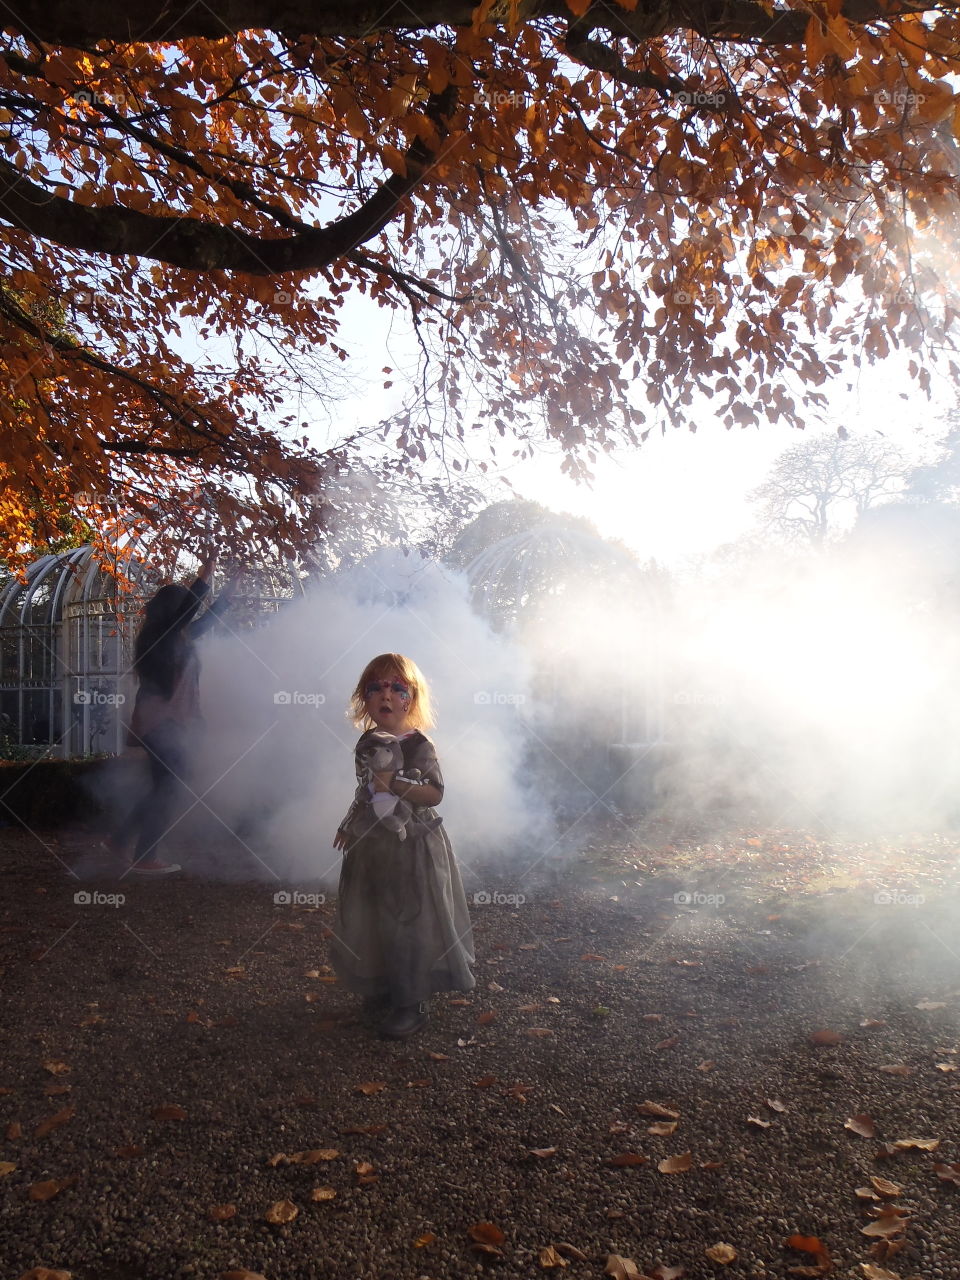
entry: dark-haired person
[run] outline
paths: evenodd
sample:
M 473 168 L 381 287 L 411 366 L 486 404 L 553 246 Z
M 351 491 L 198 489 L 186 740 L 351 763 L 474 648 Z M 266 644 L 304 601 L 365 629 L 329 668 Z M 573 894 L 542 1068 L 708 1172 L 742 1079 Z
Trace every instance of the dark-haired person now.
M 128 746 L 145 748 L 150 768 L 150 788 L 114 831 L 107 847 L 117 856 L 127 861 L 129 870 L 140 874 L 158 876 L 181 870 L 178 864 L 163 862 L 159 855 L 159 843 L 170 828 L 171 816 L 190 767 L 190 747 L 202 725 L 199 700 L 199 661 L 194 642 L 212 626 L 231 601 L 229 587 L 197 622 L 194 618 L 208 592 L 217 557 L 215 552 L 204 560 L 193 583 L 189 587 L 177 584 L 163 585 L 145 605 L 144 620 L 137 635 L 133 668 L 140 684 L 128 732 Z

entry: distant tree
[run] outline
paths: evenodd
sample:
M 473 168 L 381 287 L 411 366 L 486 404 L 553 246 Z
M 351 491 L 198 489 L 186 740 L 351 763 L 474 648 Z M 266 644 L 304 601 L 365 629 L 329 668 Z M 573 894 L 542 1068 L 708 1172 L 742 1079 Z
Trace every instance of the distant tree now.
M 766 480 L 749 495 L 758 506 L 760 522 L 764 530 L 819 546 L 831 535 L 860 517 L 865 511 L 904 492 L 911 466 L 899 447 L 873 438 L 845 438 L 832 434 L 809 439 L 784 451 Z
M 956 502 L 960 496 L 960 404 L 949 412 L 946 419 L 949 429 L 939 442 L 939 453 L 931 462 L 919 465 L 909 473 L 904 491 L 904 499 L 915 502 Z

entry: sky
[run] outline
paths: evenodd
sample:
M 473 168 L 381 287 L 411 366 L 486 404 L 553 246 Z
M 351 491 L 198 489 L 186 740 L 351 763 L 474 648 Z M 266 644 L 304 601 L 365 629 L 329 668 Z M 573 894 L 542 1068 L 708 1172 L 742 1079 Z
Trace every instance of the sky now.
M 881 365 L 847 373 L 825 388 L 831 407 L 803 432 L 770 424 L 758 429 L 726 431 L 704 399 L 701 425 L 695 434 L 669 429 L 664 435 L 654 430 L 639 450 L 624 449 L 598 459 L 593 486 L 578 484 L 561 472 L 562 451 L 542 451 L 534 461 L 500 460 L 499 473 L 514 489 L 496 483 L 487 487 L 492 501 L 518 496 L 592 521 L 603 536 L 623 541 L 641 557 L 673 568 L 737 539 L 756 526 L 756 513 L 747 496 L 766 477 L 781 452 L 807 437 L 844 426 L 850 433 L 871 434 L 893 442 L 919 462 L 929 456 L 934 441 L 944 434 L 943 415 L 955 400 L 946 376 L 933 374 L 933 400 L 921 393 L 906 372 L 907 357 L 895 354 Z M 354 353 L 354 392 L 343 403 L 333 429 L 317 428 L 313 438 L 322 445 L 353 429 L 370 425 L 397 406 L 403 377 L 396 375 L 390 392 L 382 390 L 384 364 L 400 371 L 409 360 L 409 347 L 402 321 L 394 320 L 392 331 L 385 313 L 356 300 L 344 310 L 345 346 Z

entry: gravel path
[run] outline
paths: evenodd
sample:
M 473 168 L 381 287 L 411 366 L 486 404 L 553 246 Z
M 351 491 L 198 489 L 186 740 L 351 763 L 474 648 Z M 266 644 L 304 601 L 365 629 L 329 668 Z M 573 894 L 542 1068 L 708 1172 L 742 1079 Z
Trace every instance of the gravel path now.
M 519 886 L 489 871 L 479 879 L 490 896 L 526 893 L 526 903 L 475 903 L 478 989 L 467 997 L 436 997 L 429 1027 L 408 1043 L 382 1042 L 326 967 L 332 905 L 274 904 L 274 886 L 201 882 L 184 875 L 158 883 L 68 878 L 48 849 L 69 860 L 84 854 L 84 840 L 6 831 L 0 841 L 0 948 L 4 1037 L 0 1076 L 1 1181 L 0 1280 L 16 1280 L 35 1267 L 61 1268 L 77 1280 L 212 1280 L 236 1269 L 275 1279 L 446 1280 L 486 1273 L 505 1278 L 560 1274 L 578 1280 L 619 1273 L 609 1254 L 634 1262 L 640 1274 L 743 1278 L 825 1273 L 824 1256 L 785 1248 L 788 1235 L 818 1236 L 840 1275 L 954 1280 L 960 1273 L 959 1189 L 934 1169 L 960 1160 L 958 1021 L 960 970 L 953 846 L 943 839 L 912 852 L 914 866 L 936 865 L 935 883 L 880 904 L 867 878 L 834 895 L 799 891 L 780 863 L 796 878 L 804 838 L 743 837 L 739 854 L 765 856 L 763 872 L 673 831 L 669 845 L 598 838 L 574 864 Z M 897 1183 L 904 1229 L 889 1212 L 878 1220 L 895 1248 L 882 1258 L 865 1229 L 886 1201 L 856 1197 L 874 1176 Z M 884 1151 L 884 1142 L 938 1138 L 938 1149 Z M 673 1121 L 642 1112 L 645 1101 L 679 1114 L 674 1133 L 648 1132 Z M 35 1184 L 75 1179 L 46 1201 L 30 1198 Z M 73 901 L 76 892 L 126 895 L 123 904 Z M 272 1224 L 264 1215 L 283 1201 L 298 1211 L 291 1221 Z M 875 1138 L 844 1129 L 854 1115 L 873 1119 Z M 687 1172 L 660 1172 L 661 1160 L 691 1153 Z M 727 1265 L 704 1253 L 720 1243 L 737 1253 Z M 487 1222 L 481 1236 L 496 1253 L 476 1251 L 470 1230 Z M 812 1044 L 816 1031 L 837 1032 L 839 1044 Z

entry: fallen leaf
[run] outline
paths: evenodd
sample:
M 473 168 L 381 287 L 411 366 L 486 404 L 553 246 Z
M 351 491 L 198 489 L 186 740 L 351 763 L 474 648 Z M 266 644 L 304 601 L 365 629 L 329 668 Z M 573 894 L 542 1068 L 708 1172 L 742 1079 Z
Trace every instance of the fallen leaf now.
M 657 1167 L 659 1172 L 665 1174 L 672 1174 L 686 1171 L 691 1168 L 692 1160 L 692 1153 L 688 1151 L 680 1155 L 669 1157 L 659 1162 Z
M 636 1104 L 638 1110 L 641 1114 L 665 1120 L 679 1120 L 680 1116 L 680 1112 L 666 1107 L 652 1101 L 646 1100 L 641 1104 Z
M 958 1069 L 956 1065 L 951 1063 L 941 1062 L 936 1064 L 936 1069 L 942 1072 L 954 1072 Z
M 207 1217 L 212 1221 L 217 1222 L 230 1220 L 236 1215 L 237 1211 L 236 1205 L 232 1204 L 225 1204 L 212 1206 L 207 1210 Z
M 946 1003 L 926 1000 L 923 1000 L 915 1005 L 916 1008 L 922 1010 L 936 1010 L 946 1007 Z
M 905 1064 L 892 1064 L 890 1065 L 883 1065 L 878 1069 L 883 1073 L 896 1076 L 906 1077 L 913 1074 L 913 1069 Z
M 487 1011 L 478 1015 L 476 1020 L 478 1025 L 487 1025 L 496 1019 L 497 1015 L 496 1011 Z
M 566 1257 L 585 1262 L 589 1261 L 588 1256 L 575 1246 L 566 1242 L 561 1242 L 556 1245 L 557 1252 Z
M 549 1245 L 539 1249 L 539 1264 L 543 1269 L 564 1268 L 570 1265 L 557 1251 L 553 1245 Z
M 386 1082 L 366 1082 L 354 1086 L 354 1090 L 369 1096 L 381 1092 L 388 1087 Z
M 68 1084 L 49 1084 L 44 1089 L 45 1096 L 59 1096 L 68 1093 L 72 1091 L 72 1086 Z
M 892 1199 L 898 1197 L 902 1192 L 903 1188 L 893 1182 L 883 1178 L 873 1176 L 870 1180 L 873 1187 L 881 1196 Z
M 550 1148 L 538 1149 L 529 1149 L 531 1154 L 536 1157 L 543 1159 L 556 1155 L 558 1150 L 555 1146 Z
M 0 1161 L 0 1177 L 8 1175 L 16 1169 L 17 1167 L 16 1163 L 7 1161 Z
M 644 1280 L 633 1261 L 620 1255 L 610 1253 L 607 1257 L 604 1274 L 612 1277 L 616 1280 Z
M 31 1200 L 44 1202 L 49 1200 L 64 1190 L 76 1184 L 79 1180 L 77 1176 L 61 1179 L 52 1179 L 32 1184 L 29 1189 L 29 1196 Z
M 155 1108 L 151 1114 L 155 1120 L 164 1121 L 183 1120 L 187 1118 L 187 1113 L 185 1109 L 176 1104 L 168 1104 Z
M 431 1060 L 436 1061 L 449 1061 L 450 1059 L 449 1055 L 432 1051 L 428 1051 L 426 1056 Z
M 716 1060 L 703 1060 L 698 1064 L 697 1069 L 702 1072 L 707 1072 L 713 1069 L 716 1065 Z
M 47 1118 L 37 1127 L 34 1137 L 39 1138 L 44 1137 L 73 1118 L 75 1114 L 75 1108 L 68 1107 Z
M 940 1144 L 940 1139 L 929 1139 L 908 1138 L 894 1141 L 893 1145 L 896 1150 L 907 1150 L 914 1149 L 928 1151 L 936 1150 Z
M 845 1129 L 862 1137 L 872 1139 L 878 1135 L 876 1125 L 872 1117 L 866 1114 L 860 1114 L 847 1119 L 844 1124 Z
M 477 1243 L 489 1245 L 499 1245 L 505 1242 L 505 1236 L 502 1230 L 495 1224 L 488 1222 L 480 1222 L 469 1228 L 468 1233 L 471 1239 Z
M 865 1280 L 901 1280 L 896 1274 L 880 1266 L 870 1263 L 861 1263 L 860 1265 L 864 1274 Z
M 486 1088 L 491 1086 L 497 1082 L 497 1076 L 489 1075 L 472 1082 L 473 1086 L 479 1088 Z
M 899 1234 L 906 1230 L 906 1221 L 904 1217 L 894 1212 L 887 1206 L 879 1218 L 860 1229 L 863 1234 L 873 1237 L 887 1237 Z
M 113 1154 L 117 1157 L 127 1159 L 138 1157 L 144 1155 L 144 1148 L 140 1146 L 130 1144 L 115 1150 Z
M 827 1029 L 822 1029 L 812 1033 L 809 1038 L 811 1043 L 818 1046 L 834 1046 L 842 1043 L 842 1037 L 835 1031 Z
M 667 1266 L 660 1264 L 653 1269 L 650 1274 L 653 1280 L 679 1280 L 685 1273 L 683 1266 Z
M 607 957 L 598 954 L 586 953 L 580 957 L 581 962 L 606 962 Z
M 409 1088 L 422 1088 L 431 1086 L 433 1082 L 429 1079 L 420 1079 L 407 1082 L 406 1087 Z
M 951 1164 L 941 1163 L 935 1163 L 933 1168 L 939 1179 L 946 1182 L 950 1182 L 956 1185 L 960 1185 L 960 1163 Z
M 337 1192 L 335 1188 L 324 1186 L 313 1188 L 311 1195 L 311 1200 L 315 1202 L 322 1202 L 331 1200 L 336 1198 Z
M 632 1167 L 642 1165 L 648 1162 L 648 1158 L 638 1153 L 628 1152 L 623 1152 L 609 1159 L 607 1163 L 614 1167 Z
M 886 1020 L 873 1019 L 865 1019 L 860 1022 L 860 1027 L 871 1029 L 887 1026 Z
M 678 1126 L 678 1121 L 660 1121 L 648 1126 L 647 1131 L 650 1134 L 656 1136 L 668 1136 L 674 1133 Z
M 855 1189 L 854 1193 L 858 1198 L 877 1202 L 880 1198 L 871 1187 L 862 1186 Z
M 435 1234 L 431 1232 L 425 1232 L 416 1238 L 413 1242 L 413 1248 L 425 1248 L 434 1243 L 437 1238 Z
M 746 1119 L 746 1123 L 756 1127 L 766 1129 L 771 1127 L 772 1123 L 761 1118 L 752 1116 L 748 1116 Z
M 651 1013 L 643 1015 L 641 1020 L 648 1021 L 662 1021 L 665 1015 L 661 1013 Z
M 727 1265 L 736 1260 L 737 1256 L 736 1250 L 730 1245 L 725 1243 L 719 1243 L 705 1249 L 705 1253 L 708 1258 L 723 1265 Z
M 352 1126 L 343 1128 L 340 1132 L 344 1135 L 376 1135 L 386 1131 L 390 1127 L 386 1124 L 378 1124 L 380 1125 Z
M 275 1203 L 268 1208 L 264 1215 L 265 1220 L 271 1224 L 280 1225 L 293 1221 L 299 1214 L 299 1208 L 290 1200 L 282 1200 Z
M 785 1113 L 787 1109 L 786 1105 L 781 1101 L 777 1099 L 765 1099 L 766 1105 L 772 1110 L 778 1113 Z
M 525 1034 L 530 1037 L 541 1038 L 552 1036 L 555 1034 L 552 1029 L 540 1027 L 531 1027 L 526 1029 Z
M 674 1035 L 654 1045 L 654 1050 L 657 1051 L 663 1050 L 675 1047 L 679 1043 L 680 1035 Z
M 57 1060 L 47 1060 L 42 1063 L 43 1068 L 52 1074 L 56 1075 L 70 1072 L 73 1069 L 67 1063 Z
M 724 1166 L 722 1161 L 707 1161 L 700 1164 L 700 1169 L 709 1171 L 718 1169 Z
M 798 1233 L 790 1236 L 784 1241 L 785 1247 L 813 1255 L 818 1259 L 818 1269 L 822 1270 L 831 1269 L 832 1265 L 827 1248 L 817 1236 L 806 1236 Z

